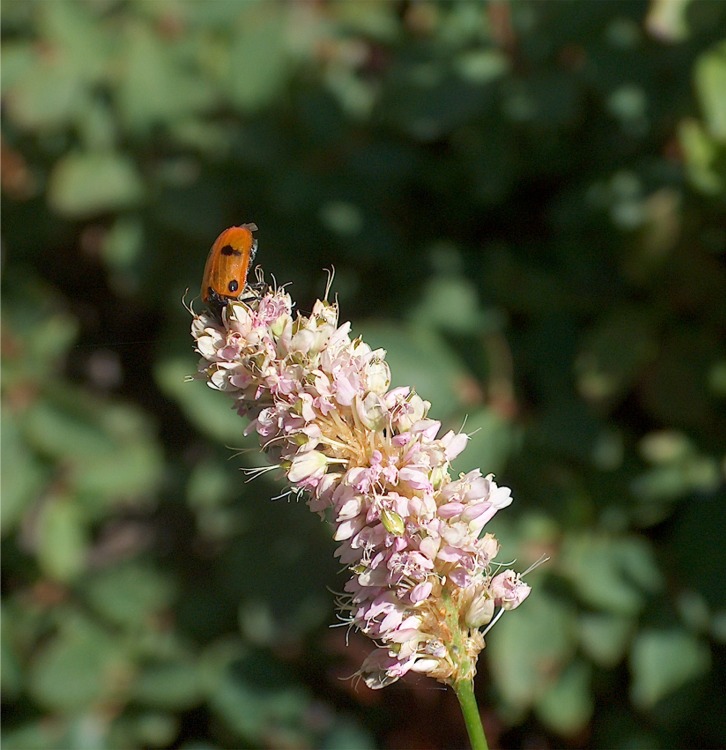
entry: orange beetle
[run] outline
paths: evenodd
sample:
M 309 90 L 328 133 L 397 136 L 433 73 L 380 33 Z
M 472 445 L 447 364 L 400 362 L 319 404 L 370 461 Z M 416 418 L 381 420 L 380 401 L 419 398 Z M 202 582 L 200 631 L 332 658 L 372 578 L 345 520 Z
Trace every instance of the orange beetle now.
M 220 234 L 213 244 L 207 259 L 202 282 L 201 295 L 203 302 L 218 311 L 231 299 L 239 299 L 245 290 L 248 270 L 257 250 L 257 241 L 251 233 L 259 228 L 255 224 L 250 223 L 228 228 Z

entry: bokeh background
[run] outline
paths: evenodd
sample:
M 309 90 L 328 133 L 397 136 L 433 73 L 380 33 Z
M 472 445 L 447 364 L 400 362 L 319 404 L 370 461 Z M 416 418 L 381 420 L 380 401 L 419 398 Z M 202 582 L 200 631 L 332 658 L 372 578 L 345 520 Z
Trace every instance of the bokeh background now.
M 434 683 L 412 676 L 378 693 L 350 681 L 370 643 L 337 627 L 331 592 L 343 587 L 328 529 L 300 503 L 272 499 L 285 488 L 270 473 L 251 482 L 241 469 L 265 465 L 224 396 L 185 378 L 197 368 L 183 298 L 194 303 L 206 254 L 216 235 L 228 225 L 255 221 L 264 271 L 289 286 L 300 310 L 310 310 L 332 266 L 343 317 L 373 346 L 387 348 L 395 384 L 413 384 L 445 426 L 474 434 L 456 470 L 480 467 L 514 490 L 515 503 L 492 522 L 507 558 L 522 570 L 544 553 L 552 560 L 529 576 L 532 597 L 491 632 L 477 678 L 478 698 L 492 746 L 507 748 L 699 748 L 725 745 L 724 477 L 726 469 L 726 3 L 718 1 L 471 1 L 4 0 L 2 10 L 2 613 L 3 746 L 9 750 L 78 750 L 270 748 L 459 748 L 467 745 L 454 697 Z

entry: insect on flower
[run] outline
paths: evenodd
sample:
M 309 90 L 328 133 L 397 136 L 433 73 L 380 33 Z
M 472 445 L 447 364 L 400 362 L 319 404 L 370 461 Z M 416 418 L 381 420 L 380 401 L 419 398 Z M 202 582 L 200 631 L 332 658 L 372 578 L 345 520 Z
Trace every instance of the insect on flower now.
M 484 528 L 497 512 L 512 503 L 511 491 L 477 469 L 454 475 L 450 464 L 465 448 L 470 436 L 462 432 L 441 432 L 441 423 L 427 417 L 431 404 L 406 385 L 391 388 L 391 374 L 382 349 L 373 349 L 359 337 L 352 338 L 350 322 L 339 323 L 339 305 L 328 300 L 329 285 L 308 316 L 294 311 L 293 299 L 283 287 L 267 288 L 262 277 L 243 294 L 248 266 L 255 247 L 249 225 L 228 229 L 214 242 L 201 295 L 210 309 L 194 315 L 192 331 L 200 358 L 197 376 L 234 399 L 236 412 L 250 421 L 245 432 L 255 432 L 271 464 L 286 476 L 290 493 L 307 498 L 309 509 L 331 522 L 337 557 L 350 575 L 337 599 L 341 624 L 367 635 L 376 645 L 354 674 L 374 690 L 392 684 L 410 672 L 425 675 L 454 688 L 464 709 L 473 748 L 487 747 L 477 711 L 471 709 L 477 657 L 485 645 L 485 635 L 505 611 L 517 608 L 529 595 L 530 586 L 496 559 L 500 542 Z M 228 260 L 238 249 L 239 260 Z
M 217 313 L 231 300 L 240 299 L 247 285 L 247 276 L 249 267 L 255 256 L 258 244 L 252 233 L 257 230 L 257 226 L 252 223 L 229 227 L 218 236 L 211 248 L 205 266 L 201 289 L 202 301 Z

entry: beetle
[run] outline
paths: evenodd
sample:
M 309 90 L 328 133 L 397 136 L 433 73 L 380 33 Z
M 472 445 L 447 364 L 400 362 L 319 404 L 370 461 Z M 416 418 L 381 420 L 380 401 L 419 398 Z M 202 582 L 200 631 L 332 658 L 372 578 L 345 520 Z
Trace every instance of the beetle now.
M 201 289 L 202 301 L 215 312 L 220 312 L 229 300 L 240 299 L 246 287 L 249 267 L 255 256 L 258 244 L 252 233 L 259 228 L 253 223 L 227 228 L 218 236 L 211 248 L 205 265 Z

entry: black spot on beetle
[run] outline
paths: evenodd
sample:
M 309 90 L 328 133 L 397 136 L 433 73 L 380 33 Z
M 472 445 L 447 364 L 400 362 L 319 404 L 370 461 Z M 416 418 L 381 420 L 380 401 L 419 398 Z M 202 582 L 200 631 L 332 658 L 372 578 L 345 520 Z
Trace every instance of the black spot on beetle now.
M 230 245 L 225 245 L 220 251 L 222 255 L 228 256 L 235 255 L 239 256 L 243 254 L 237 250 Z

